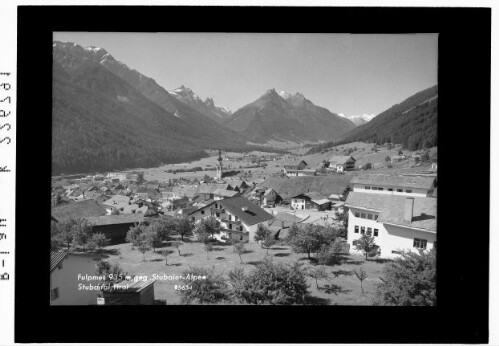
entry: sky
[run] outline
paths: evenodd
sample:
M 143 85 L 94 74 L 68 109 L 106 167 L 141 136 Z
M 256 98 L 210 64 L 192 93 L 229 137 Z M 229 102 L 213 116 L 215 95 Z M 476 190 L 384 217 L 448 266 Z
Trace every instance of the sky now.
M 272 33 L 106 33 L 84 32 L 55 32 L 54 40 L 77 43 L 85 47 L 94 46 L 103 48 L 116 59 L 154 80 L 168 91 L 183 85 L 191 89 L 203 99 L 208 97 L 213 98 L 215 105 L 235 110 L 257 99 L 269 89 L 273 88 L 291 93 L 300 92 L 315 104 L 326 108 L 335 113 L 342 113 L 350 116 L 366 114 L 378 114 L 414 94 L 437 84 L 438 54 L 438 34 L 320 34 Z

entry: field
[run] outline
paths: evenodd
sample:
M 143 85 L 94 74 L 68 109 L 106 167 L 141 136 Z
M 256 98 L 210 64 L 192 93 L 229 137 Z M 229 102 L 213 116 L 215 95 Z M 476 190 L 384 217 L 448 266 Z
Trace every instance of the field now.
M 267 250 L 255 243 L 246 244 L 246 252 L 242 257 L 243 264 L 230 245 L 215 245 L 212 252 L 207 254 L 203 244 L 187 238 L 180 248 L 180 254 L 167 241 L 162 248 L 147 252 L 144 260 L 142 254 L 130 244 L 123 244 L 106 247 L 107 260 L 113 263 L 118 262 L 124 270 L 132 274 L 146 276 L 150 279 L 155 275 L 162 277 L 180 275 L 191 266 L 214 267 L 215 271 L 221 273 L 226 273 L 236 267 L 243 267 L 247 272 L 253 269 L 267 255 Z M 375 289 L 375 285 L 380 282 L 379 277 L 385 264 L 381 261 L 372 260 L 366 261 L 362 256 L 350 255 L 344 258 L 341 265 L 331 266 L 325 266 L 330 278 L 326 280 L 320 280 L 318 290 L 315 281 L 311 278 L 307 278 L 314 303 L 328 305 L 371 305 Z M 155 281 L 155 298 L 165 300 L 170 304 L 180 304 L 180 297 L 174 286 L 182 283 L 178 281 L 165 279 Z M 276 245 L 268 251 L 274 261 L 288 263 L 298 261 L 306 266 L 312 265 L 305 254 L 296 254 L 287 245 Z M 352 272 L 360 267 L 364 268 L 368 274 L 368 278 L 363 283 L 365 294 L 361 292 L 360 282 Z M 168 257 L 168 265 L 165 264 L 165 257 L 158 253 L 163 250 L 171 250 L 172 252 Z

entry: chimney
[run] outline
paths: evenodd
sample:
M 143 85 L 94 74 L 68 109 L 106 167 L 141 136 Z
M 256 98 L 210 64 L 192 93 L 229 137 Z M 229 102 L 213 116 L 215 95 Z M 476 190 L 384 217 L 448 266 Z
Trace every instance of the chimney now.
M 243 210 L 241 211 L 245 211 L 244 212 L 248 210 L 248 209 L 249 208 L 245 207 L 240 208 Z
M 413 214 L 414 202 L 414 198 L 412 197 L 407 197 L 405 202 L 404 217 L 404 221 L 411 222 L 412 222 Z

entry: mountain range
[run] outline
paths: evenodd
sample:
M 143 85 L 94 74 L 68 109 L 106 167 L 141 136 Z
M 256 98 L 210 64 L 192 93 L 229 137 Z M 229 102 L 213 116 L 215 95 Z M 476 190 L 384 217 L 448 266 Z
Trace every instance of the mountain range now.
M 251 142 L 263 144 L 271 140 L 278 142 L 316 142 L 336 138 L 354 128 L 355 124 L 349 120 L 329 111 L 325 108 L 316 105 L 309 100 L 301 93 L 291 94 L 273 89 L 269 89 L 265 94 L 253 102 L 237 110 L 226 122 L 227 126 L 233 129 L 244 133 Z
M 374 114 L 353 115 L 345 115 L 341 113 L 340 112 L 339 116 L 344 117 L 348 119 L 353 122 L 356 126 L 359 126 L 365 124 L 373 119 L 376 115 Z

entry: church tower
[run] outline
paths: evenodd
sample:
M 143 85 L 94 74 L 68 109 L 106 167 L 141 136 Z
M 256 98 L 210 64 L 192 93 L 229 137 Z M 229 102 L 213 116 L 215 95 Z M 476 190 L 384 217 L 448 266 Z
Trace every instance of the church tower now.
M 219 150 L 219 156 L 217 160 L 218 160 L 217 170 L 216 179 L 218 180 L 222 180 L 223 172 L 222 159 L 221 154 L 221 150 Z

